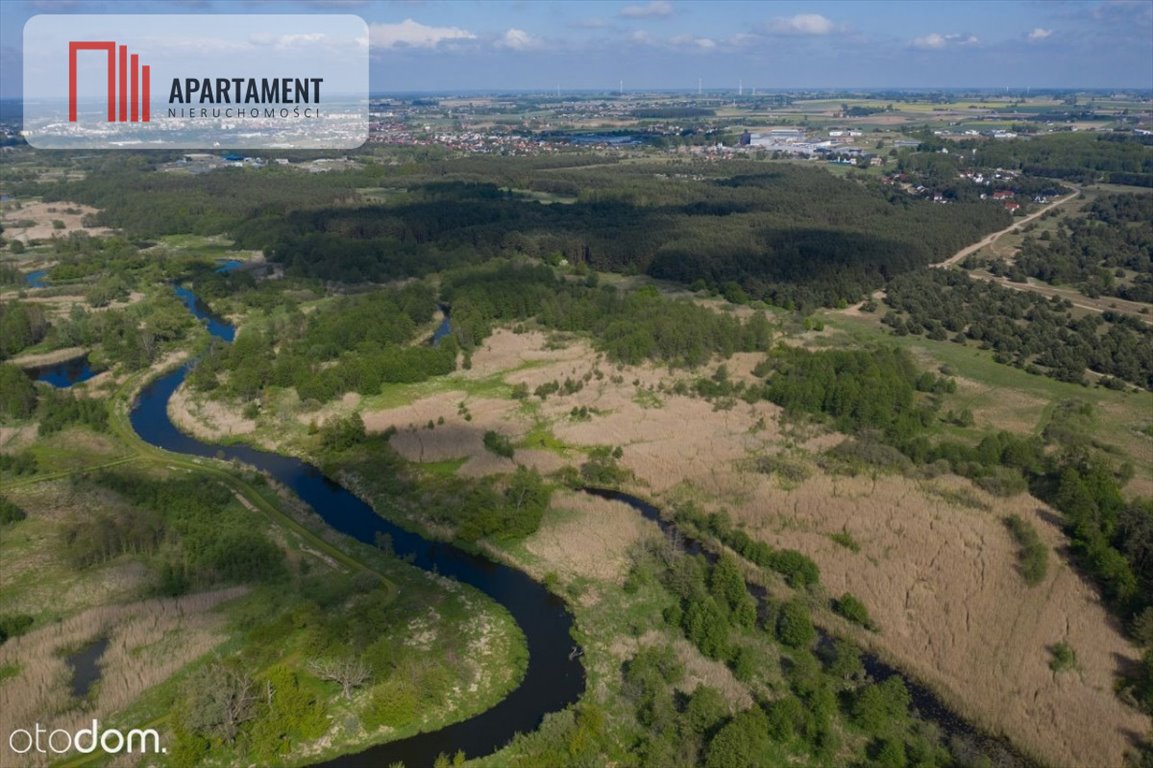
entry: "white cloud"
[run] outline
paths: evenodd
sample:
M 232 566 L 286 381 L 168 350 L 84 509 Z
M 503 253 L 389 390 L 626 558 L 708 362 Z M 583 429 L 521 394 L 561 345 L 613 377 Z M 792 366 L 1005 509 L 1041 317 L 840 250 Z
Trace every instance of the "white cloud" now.
M 944 48 L 947 42 L 944 36 L 937 33 L 932 33 L 922 37 L 915 38 L 912 43 L 914 47 L 926 49 L 937 49 Z
M 544 44 L 542 40 L 532 36 L 523 30 L 515 28 L 510 28 L 505 33 L 497 42 L 497 46 L 514 50 L 532 50 L 542 48 Z
M 629 18 L 642 18 L 663 17 L 670 16 L 673 12 L 672 4 L 666 0 L 652 0 L 648 3 L 643 5 L 630 5 L 623 8 L 620 12 L 621 16 Z
M 768 31 L 775 34 L 796 35 L 826 35 L 832 33 L 835 29 L 835 25 L 827 18 L 818 14 L 798 14 L 791 17 L 781 17 L 772 19 L 767 25 Z
M 718 44 L 713 39 L 705 37 L 695 37 L 691 35 L 682 35 L 670 38 L 669 42 L 673 47 L 706 51 L 714 50 Z
M 249 41 L 255 45 L 268 46 L 273 46 L 279 49 L 300 48 L 312 46 L 330 46 L 338 44 L 324 33 L 308 33 L 275 35 L 268 33 L 256 33 L 249 36 Z
M 1038 27 L 1034 29 L 1028 34 L 1027 39 L 1031 41 L 1038 41 L 1043 40 L 1049 37 L 1053 34 L 1053 30 Z
M 433 48 L 446 41 L 476 39 L 476 35 L 470 31 L 456 27 L 437 27 L 424 25 L 411 19 L 407 19 L 397 24 L 374 23 L 369 26 L 370 44 L 374 47 L 384 48 L 405 47 Z
M 913 47 L 928 50 L 940 50 L 952 47 L 977 45 L 980 41 L 975 35 L 951 34 L 944 35 L 937 33 L 931 33 L 924 36 L 915 38 L 911 43 Z

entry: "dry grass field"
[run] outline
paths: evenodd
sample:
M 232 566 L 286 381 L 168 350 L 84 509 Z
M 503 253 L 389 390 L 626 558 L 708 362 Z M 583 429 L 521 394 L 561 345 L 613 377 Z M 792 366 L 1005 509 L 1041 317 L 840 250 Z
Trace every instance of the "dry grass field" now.
M 255 421 L 244 417 L 233 409 L 210 399 L 190 397 L 187 385 L 182 384 L 173 395 L 168 404 L 168 413 L 174 424 L 182 430 L 203 440 L 214 441 L 251 433 L 256 429 Z
M 972 487 L 967 481 L 951 476 L 920 482 L 893 476 L 847 478 L 817 474 L 789 492 L 762 482 L 751 500 L 738 509 L 736 517 L 754 537 L 809 553 L 822 569 L 822 582 L 832 596 L 848 591 L 861 598 L 882 630 L 872 641 L 883 652 L 941 692 L 964 713 L 993 730 L 999 730 L 1048 763 L 1061 766 L 1120 765 L 1131 738 L 1148 730 L 1148 718 L 1122 704 L 1112 689 L 1122 661 L 1136 661 L 1137 654 L 1108 615 L 1095 592 L 1056 552 L 1065 546 L 1054 512 L 1028 494 L 1000 500 Z M 1016 546 L 1001 518 L 1015 513 L 1033 524 L 1053 551 L 1046 580 L 1029 588 L 1016 570 Z M 1055 674 L 1049 667 L 1051 645 L 1065 641 L 1077 654 L 1077 669 Z M 847 532 L 861 549 L 854 553 L 828 537 Z
M 646 537 L 658 535 L 656 526 L 639 515 L 631 508 L 621 502 L 607 500 L 576 492 L 559 492 L 553 496 L 549 522 L 524 542 L 525 549 L 559 575 L 567 579 L 586 577 L 622 585 L 629 566 L 628 549 Z
M 531 408 L 509 400 L 469 396 L 464 390 L 421 397 L 403 406 L 364 413 L 370 429 L 399 428 L 392 444 L 408 458 L 425 462 L 464 458 L 467 473 L 508 472 L 515 464 L 486 452 L 479 438 L 489 428 L 517 439 L 546 432 L 552 439 L 516 454 L 515 461 L 544 469 L 583 462 L 585 450 L 596 445 L 623 446 L 622 465 L 634 473 L 636 487 L 656 499 L 691 496 L 709 510 L 726 508 L 754 534 L 776 546 L 795 547 L 818 561 L 829 594 L 851 591 L 863 600 L 882 630 L 870 640 L 878 651 L 931 685 L 961 712 L 1057 766 L 1118 765 L 1135 738 L 1148 732 L 1148 718 L 1124 706 L 1113 693 L 1115 676 L 1138 655 L 1103 608 L 1095 591 L 1068 566 L 1055 514 L 1029 495 L 995 500 L 954 475 L 923 482 L 897 476 L 853 477 L 830 476 L 815 467 L 809 480 L 783 488 L 776 478 L 748 470 L 748 458 L 792 446 L 800 457 L 830 447 L 841 438 L 819 430 L 803 436 L 779 426 L 779 410 L 768 402 L 717 410 L 708 402 L 659 391 L 683 374 L 651 366 L 619 368 L 605 362 L 583 341 L 552 350 L 541 335 L 500 332 L 474 355 L 473 378 L 507 371 L 505 383 L 535 386 L 600 371 L 576 394 L 530 398 Z M 555 504 L 567 513 L 524 543 L 540 570 L 610 578 L 619 572 L 622 543 L 636 534 L 621 515 L 611 515 L 563 493 Z M 989 392 L 987 387 L 961 379 L 960 394 L 988 407 L 977 411 L 990 426 L 1031 432 L 1046 408 L 1045 400 L 1028 393 Z M 1001 519 L 1013 512 L 1034 523 L 1053 550 L 1047 580 L 1029 589 L 1016 570 L 1016 548 Z M 1072 671 L 1053 673 L 1049 647 L 1063 640 L 1075 650 L 1079 665 Z M 855 554 L 828 538 L 848 531 L 861 546 Z M 581 405 L 596 410 L 589 421 L 572 420 L 569 411 Z M 734 359 L 729 368 L 744 376 L 754 360 Z M 472 419 L 460 417 L 463 402 Z M 425 428 L 442 417 L 445 425 Z
M 213 611 L 219 604 L 246 594 L 244 588 L 233 588 L 163 600 L 150 600 L 91 609 L 12 640 L 0 647 L 0 666 L 16 665 L 19 671 L 0 686 L 0 732 L 7 733 L 39 723 L 73 732 L 90 724 L 93 718 L 105 721 L 139 697 L 145 690 L 166 680 L 179 669 L 223 642 L 224 616 Z M 104 637 L 110 641 L 100 661 L 101 678 L 87 701 L 79 701 L 72 695 L 71 674 L 63 656 Z M 15 755 L 6 741 L 0 745 L 0 761 L 5 765 L 45 765 L 47 760 L 37 761 L 38 755 Z
M 110 234 L 112 230 L 102 227 L 86 227 L 82 222 L 83 217 L 99 212 L 93 207 L 65 202 L 47 203 L 35 201 L 22 203 L 18 208 L 10 204 L 3 207 L 0 217 L 7 238 L 18 240 L 26 244 L 39 240 L 49 240 L 55 237 L 67 238 L 72 232 L 82 231 L 94 236 L 102 236 Z M 59 228 L 53 225 L 54 220 L 60 222 L 64 225 Z

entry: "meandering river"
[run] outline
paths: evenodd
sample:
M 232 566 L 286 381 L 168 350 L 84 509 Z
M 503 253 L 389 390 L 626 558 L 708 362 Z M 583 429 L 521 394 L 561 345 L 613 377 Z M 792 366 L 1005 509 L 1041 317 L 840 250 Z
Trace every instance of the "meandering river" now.
M 223 446 L 206 443 L 178 431 L 167 414 L 168 401 L 187 376 L 186 366 L 158 378 L 143 388 L 129 415 L 134 429 L 146 442 L 176 453 L 238 460 L 265 472 L 298 495 L 334 529 L 370 545 L 381 532 L 391 536 L 396 555 L 410 558 L 415 566 L 450 577 L 481 590 L 508 610 L 525 635 L 530 655 L 522 684 L 494 707 L 471 718 L 435 731 L 376 746 L 357 754 L 344 756 L 319 764 L 331 768 L 377 768 L 400 760 L 409 768 L 431 765 L 440 753 L 451 755 L 461 749 L 469 758 L 488 754 L 507 744 L 516 733 L 534 731 L 547 713 L 559 711 L 579 698 L 585 687 L 585 675 L 571 635 L 574 620 L 562 601 L 523 572 L 445 543 L 432 541 L 381 518 L 368 504 L 300 459 L 238 445 Z M 986 736 L 949 710 L 928 689 L 906 680 L 920 714 L 938 724 L 946 735 L 962 735 L 979 743 L 987 753 L 995 753 L 1010 766 L 1033 765 L 1002 739 Z M 177 288 L 177 293 L 195 316 L 205 322 L 212 336 L 226 342 L 234 340 L 235 328 L 215 315 L 187 289 Z M 670 533 L 675 525 L 661 517 L 657 508 L 643 500 L 619 491 L 591 489 L 589 493 L 626 503 Z M 866 671 L 878 680 L 900 673 L 869 655 L 864 656 Z M 698 542 L 684 539 L 689 551 L 703 551 Z M 436 337 L 442 336 L 449 321 L 446 315 Z

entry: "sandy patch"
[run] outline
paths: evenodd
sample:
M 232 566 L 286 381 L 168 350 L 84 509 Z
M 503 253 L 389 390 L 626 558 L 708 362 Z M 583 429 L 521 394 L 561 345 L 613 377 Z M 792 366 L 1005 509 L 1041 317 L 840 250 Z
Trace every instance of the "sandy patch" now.
M 536 470 L 542 474 L 548 474 L 554 472 L 571 463 L 571 461 L 552 451 L 536 449 L 518 449 L 515 454 L 516 463 Z
M 118 310 L 126 308 L 141 301 L 145 298 L 145 294 L 138 291 L 131 291 L 126 299 L 113 301 L 102 307 L 92 307 L 81 293 L 70 293 L 46 296 L 33 292 L 19 298 L 22 303 L 39 305 L 49 319 L 65 318 L 69 316 L 74 305 L 80 304 L 86 312 L 94 314 L 112 310 Z M 4 292 L 4 299 L 16 299 L 20 290 L 30 290 L 21 288 Z M 84 286 L 76 286 L 75 290 L 84 291 Z
M 103 227 L 85 227 L 82 222 L 84 216 L 99 213 L 98 209 L 88 206 L 65 202 L 22 202 L 18 209 L 8 204 L 0 215 L 0 222 L 4 227 L 6 237 L 28 243 L 35 240 L 47 240 L 54 237 L 65 238 L 75 231 L 82 231 L 94 236 L 109 235 L 113 230 Z M 53 221 L 63 222 L 63 228 L 54 228 Z
M 174 424 L 183 431 L 199 439 L 209 441 L 217 441 L 224 438 L 252 433 L 256 428 L 256 421 L 245 418 L 235 408 L 207 398 L 193 397 L 185 384 L 181 384 L 168 403 L 168 413 Z
M 84 347 L 68 347 L 48 352 L 36 354 L 26 354 L 15 356 L 7 362 L 25 368 L 49 365 L 70 360 L 84 356 L 89 350 Z
M 967 715 L 1007 734 L 1027 749 L 1060 766 L 1120 765 L 1130 734 L 1146 734 L 1149 719 L 1124 706 L 1112 691 L 1122 660 L 1136 662 L 1137 653 L 1120 634 L 1092 587 L 1083 581 L 1055 551 L 1049 555 L 1049 576 L 1040 586 L 1028 588 L 1015 570 L 1017 548 L 1000 519 L 1013 512 L 1032 522 L 1052 548 L 1065 546 L 1053 512 L 1028 495 L 996 500 L 957 478 L 932 480 L 938 488 L 965 488 L 989 505 L 989 511 L 949 503 L 904 478 L 833 478 L 820 474 L 789 493 L 762 482 L 738 515 L 752 534 L 777 546 L 798 548 L 813 557 L 822 569 L 822 582 L 833 596 L 849 591 L 861 598 L 882 630 L 874 641 L 914 674 L 947 694 Z M 1077 654 L 1079 669 L 1055 675 L 1049 668 L 1049 645 L 1065 640 Z M 848 531 L 861 546 L 856 554 L 828 539 L 829 534 Z
M 768 403 L 750 405 L 740 402 L 731 410 L 716 411 L 712 404 L 699 399 L 666 395 L 662 407 L 651 408 L 635 401 L 616 387 L 600 393 L 578 393 L 565 402 L 561 415 L 575 404 L 611 411 L 611 416 L 593 417 L 590 421 L 558 423 L 555 428 L 556 436 L 566 442 L 581 445 L 609 444 L 623 446 L 622 465 L 635 473 L 636 477 L 654 491 L 659 492 L 685 481 L 690 481 L 705 490 L 723 495 L 742 495 L 748 490 L 745 478 L 731 471 L 730 465 L 774 444 L 780 436 L 776 426 L 776 407 Z M 754 430 L 759 423 L 764 428 Z

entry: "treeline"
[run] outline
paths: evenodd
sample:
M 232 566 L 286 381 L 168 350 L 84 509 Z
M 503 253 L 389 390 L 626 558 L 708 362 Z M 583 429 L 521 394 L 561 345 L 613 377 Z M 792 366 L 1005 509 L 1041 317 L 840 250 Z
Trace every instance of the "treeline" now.
M 0 421 L 34 419 L 39 421 L 38 434 L 43 437 L 73 426 L 83 426 L 96 431 L 105 431 L 108 423 L 108 412 L 104 399 L 77 397 L 72 391 L 59 390 L 46 386 L 37 387 L 30 377 L 19 367 L 9 364 L 0 364 Z
M 231 233 L 241 247 L 263 249 L 293 275 L 345 282 L 386 281 L 482 262 L 497 256 L 525 255 L 550 261 L 562 258 L 601 270 L 639 272 L 720 289 L 732 282 L 750 298 L 803 307 L 852 301 L 894 275 L 944 257 L 1009 221 L 1001 207 L 971 201 L 942 208 L 875 185 L 837 178 L 821 169 L 778 165 L 767 173 L 764 164 L 746 161 L 678 166 L 644 164 L 607 168 L 588 165 L 590 159 L 456 159 L 391 167 L 369 161 L 355 170 L 314 175 L 281 168 L 219 170 L 193 177 L 159 172 L 148 161 L 134 156 L 129 162 L 91 168 L 83 180 L 44 184 L 25 182 L 26 193 L 87 203 L 104 209 L 96 223 L 119 227 L 137 239 L 169 233 Z M 345 205 L 362 188 L 394 187 L 389 203 L 358 208 Z M 544 205 L 511 189 L 558 189 L 577 198 L 572 205 Z M 60 266 L 60 277 L 87 274 L 88 266 L 75 262 Z
M 466 351 L 487 335 L 494 323 L 536 318 L 545 327 L 560 331 L 591 334 L 595 344 L 614 360 L 635 365 L 651 359 L 668 364 L 694 366 L 705 363 L 715 355 L 727 357 L 735 352 L 765 350 L 771 342 L 771 328 L 763 313 L 755 313 L 747 322 L 698 306 L 689 300 L 668 300 L 652 287 L 627 292 L 599 285 L 594 277 L 578 283 L 559 279 L 549 267 L 500 264 L 446 274 L 441 294 L 452 307 L 454 332 Z
M 132 472 L 101 472 L 76 482 L 113 492 L 128 502 L 126 506 L 111 507 L 74 518 L 64 525 L 60 538 L 64 554 L 77 567 L 88 567 L 127 554 L 146 556 L 155 574 L 157 594 L 173 596 L 216 584 L 275 581 L 286 574 L 283 552 L 263 532 L 253 527 L 251 517 L 234 499 L 227 486 L 197 478 L 159 479 Z
M 1131 134 L 1087 134 L 1059 133 L 1031 138 L 1025 141 L 989 141 L 972 144 L 976 151 L 975 162 L 985 167 L 996 167 L 1020 170 L 1035 176 L 1067 179 L 1082 183 L 1092 183 L 1098 181 L 1146 186 L 1153 186 L 1153 156 L 1140 138 Z
M 12 301 L 0 306 L 0 360 L 13 356 L 31 347 L 40 345 L 47 350 L 78 346 L 94 348 L 94 359 L 103 365 L 122 364 L 129 370 L 138 370 L 151 364 L 168 348 L 185 338 L 194 322 L 179 301 L 168 290 L 161 290 L 147 298 L 123 309 L 94 312 L 77 303 L 73 304 L 67 316 L 49 321 L 41 306 L 30 302 Z
M 43 308 L 35 304 L 16 300 L 0 303 L 0 360 L 4 360 L 40 343 L 48 334 L 49 322 Z
M 885 301 L 893 310 L 881 319 L 898 335 L 914 334 L 964 344 L 972 341 L 995 352 L 996 361 L 1065 381 L 1084 383 L 1086 369 L 1146 389 L 1153 389 L 1153 328 L 1140 320 L 1114 311 L 1074 318 L 1072 304 L 1026 291 L 1018 291 L 974 279 L 964 273 L 952 270 L 925 269 L 898 277 L 890 283 Z
M 167 234 L 190 234 L 213 235 L 229 231 L 251 218 L 274 217 L 294 210 L 353 196 L 357 187 L 378 186 L 385 167 L 371 164 L 356 172 L 310 173 L 275 166 L 256 170 L 227 168 L 195 176 L 162 172 L 155 169 L 165 159 L 134 155 L 96 160 L 81 180 L 63 180 L 53 183 L 25 183 L 16 186 L 14 193 L 40 196 L 47 202 L 66 201 L 79 202 L 101 209 L 89 223 L 120 229 L 135 238 L 149 238 Z
M 293 387 L 302 399 L 322 403 L 351 390 L 366 395 L 379 393 L 383 383 L 416 382 L 455 370 L 457 349 L 452 340 L 438 346 L 408 345 L 419 324 L 429 322 L 436 306 L 432 289 L 418 282 L 404 287 L 339 298 L 306 316 L 297 306 L 276 311 L 247 323 L 232 345 L 217 343 L 197 364 L 187 380 L 196 389 L 244 399 L 254 399 L 268 386 Z
M 769 375 L 764 396 L 788 412 L 822 413 L 831 417 L 839 431 L 854 432 L 867 428 L 879 429 L 895 440 L 917 434 L 932 417 L 916 405 L 915 396 L 918 373 L 907 353 L 895 348 L 884 348 L 869 350 L 834 350 L 815 353 L 793 348 L 780 348 L 768 358 L 768 371 L 763 367 L 758 370 Z
M 1069 457 L 1051 467 L 1042 488 L 1045 496 L 1064 516 L 1074 555 L 1078 563 L 1101 587 L 1111 606 L 1129 624 L 1143 615 L 1153 621 L 1153 499 L 1124 500 L 1116 473 L 1098 456 Z M 1152 645 L 1153 638 L 1139 638 Z
M 412 183 L 394 205 L 299 211 L 282 220 L 255 221 L 236 230 L 244 246 L 264 248 L 292 274 L 349 282 L 394 279 L 516 254 L 549 260 L 557 258 L 603 270 L 637 272 L 718 289 L 733 282 L 750 298 L 803 306 L 852 300 L 896 274 L 938 260 L 1009 221 L 1001 207 L 977 203 L 941 207 L 876 187 L 836 178 L 820 169 L 783 166 L 766 173 L 762 164 L 734 163 L 724 166 L 724 176 L 685 174 L 668 184 L 670 166 L 633 166 L 626 170 L 576 169 L 548 175 L 551 184 L 566 183 L 580 192 L 573 205 L 542 205 L 503 191 L 495 184 Z
M 382 515 L 416 518 L 421 524 L 450 529 L 458 540 L 469 543 L 485 538 L 500 540 L 521 539 L 536 531 L 551 498 L 552 488 L 535 470 L 520 466 L 510 476 L 477 479 L 452 476 L 423 477 L 413 473 L 388 443 L 396 429 L 368 437 L 358 414 L 326 424 L 319 431 L 319 452 L 332 476 L 352 475 Z
M 990 268 L 995 274 L 1008 274 L 1012 280 L 1019 273 L 1053 284 L 1072 284 L 1087 296 L 1110 295 L 1129 300 L 1153 303 L 1153 199 L 1150 195 L 1118 194 L 1099 197 L 1088 209 L 1085 216 L 1073 219 L 1050 235 L 1047 231 L 1039 237 L 1025 236 L 1013 266 L 993 264 Z M 1130 281 L 1126 272 L 1137 273 Z

